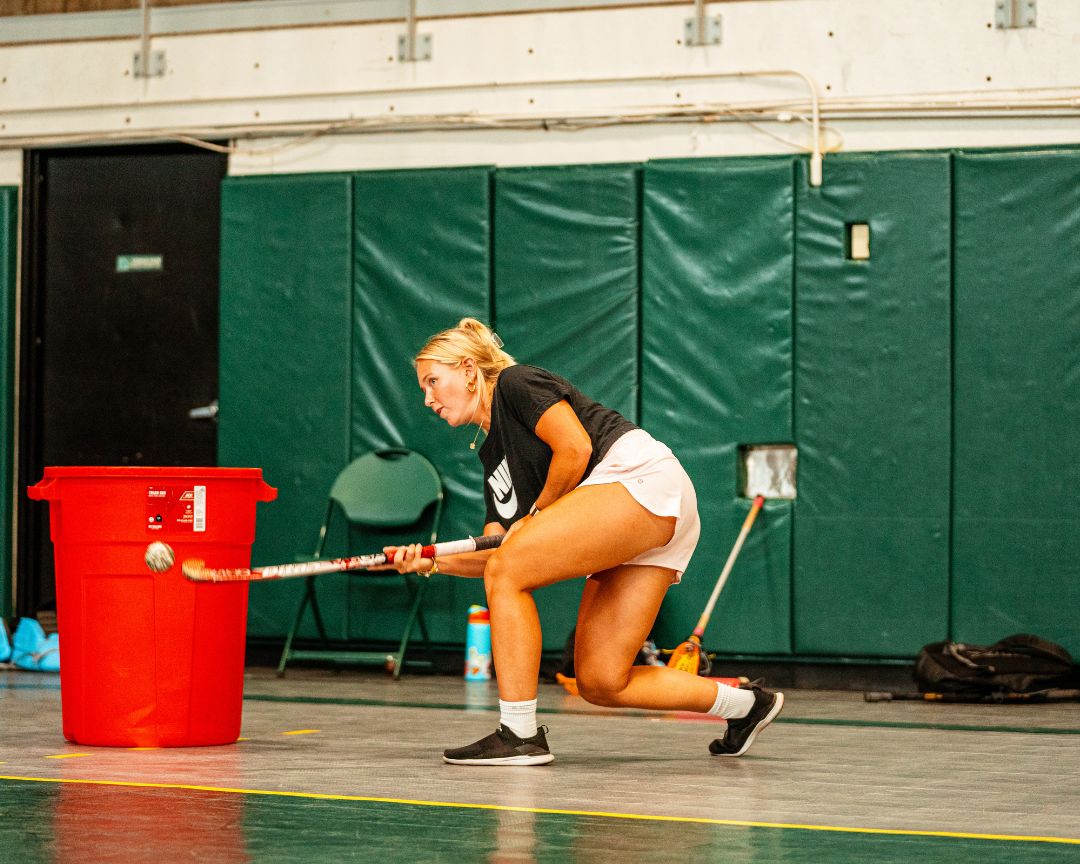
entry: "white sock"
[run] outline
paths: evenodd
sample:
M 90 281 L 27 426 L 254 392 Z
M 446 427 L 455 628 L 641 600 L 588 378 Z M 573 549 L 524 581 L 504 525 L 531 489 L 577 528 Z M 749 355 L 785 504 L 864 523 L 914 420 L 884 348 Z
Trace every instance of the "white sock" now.
M 713 706 L 707 713 L 714 716 L 719 716 L 725 719 L 739 719 L 745 717 L 755 705 L 755 696 L 753 691 L 736 688 L 717 682 L 718 692 Z
M 501 724 L 512 731 L 521 738 L 530 738 L 536 735 L 538 730 L 536 719 L 536 713 L 537 699 L 522 701 L 512 702 L 499 699 Z

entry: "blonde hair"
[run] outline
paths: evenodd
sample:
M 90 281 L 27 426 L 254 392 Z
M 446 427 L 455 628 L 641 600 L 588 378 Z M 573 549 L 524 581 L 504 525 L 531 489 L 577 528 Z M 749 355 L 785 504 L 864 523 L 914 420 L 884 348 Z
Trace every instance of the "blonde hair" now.
M 477 319 L 467 317 L 460 320 L 456 327 L 446 329 L 432 336 L 414 358 L 414 365 L 421 360 L 430 360 L 457 368 L 467 359 L 473 359 L 486 384 L 493 385 L 503 369 L 516 364 L 514 358 L 502 350 L 502 342 L 494 332 Z

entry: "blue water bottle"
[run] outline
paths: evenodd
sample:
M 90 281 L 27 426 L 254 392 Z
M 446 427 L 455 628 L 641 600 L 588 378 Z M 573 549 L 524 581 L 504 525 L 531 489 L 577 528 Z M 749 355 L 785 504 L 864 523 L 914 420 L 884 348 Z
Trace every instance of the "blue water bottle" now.
M 490 681 L 492 661 L 490 619 L 488 608 L 478 605 L 473 605 L 469 607 L 466 640 L 465 681 Z

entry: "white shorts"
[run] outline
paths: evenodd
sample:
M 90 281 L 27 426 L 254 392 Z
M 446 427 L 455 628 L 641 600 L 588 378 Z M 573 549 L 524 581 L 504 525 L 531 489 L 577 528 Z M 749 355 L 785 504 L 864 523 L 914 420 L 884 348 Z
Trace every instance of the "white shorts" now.
M 689 562 L 698 542 L 700 527 L 695 488 L 678 460 L 667 446 L 656 440 L 644 430 L 636 429 L 625 434 L 617 440 L 587 478 L 580 483 L 578 487 L 619 482 L 646 509 L 659 516 L 676 518 L 675 532 L 667 544 L 649 550 L 624 563 L 658 566 L 676 570 L 674 582 L 678 583 Z

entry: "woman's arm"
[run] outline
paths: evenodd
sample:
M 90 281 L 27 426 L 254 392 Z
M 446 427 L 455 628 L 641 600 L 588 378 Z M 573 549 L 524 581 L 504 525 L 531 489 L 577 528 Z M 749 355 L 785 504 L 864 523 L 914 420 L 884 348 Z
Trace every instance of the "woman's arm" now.
M 553 452 L 545 484 L 533 505 L 538 512 L 577 487 L 583 477 L 592 454 L 591 439 L 567 401 L 563 400 L 548 408 L 540 417 L 535 428 L 535 433 Z M 510 526 L 508 537 L 529 521 L 531 513 Z
M 438 558 L 437 562 L 421 556 L 422 544 L 413 544 L 408 546 L 398 547 L 385 547 L 383 551 L 387 553 L 394 551 L 394 563 L 371 568 L 371 570 L 383 570 L 394 569 L 401 573 L 416 572 L 425 573 L 430 572 L 436 562 L 440 574 L 471 578 L 483 577 L 486 563 L 495 550 L 491 549 L 477 552 L 472 552 Z M 489 523 L 484 527 L 483 536 L 506 534 L 505 530 L 499 523 Z
M 574 489 L 582 479 L 592 454 L 591 439 L 567 401 L 561 400 L 545 410 L 536 424 L 535 433 L 553 452 L 545 484 L 534 504 L 539 511 Z M 487 562 L 494 550 L 440 557 L 437 562 L 439 573 L 469 578 L 482 577 Z M 375 570 L 395 569 L 401 572 L 429 572 L 433 565 L 432 559 L 420 557 L 421 543 L 403 547 L 386 547 L 385 552 L 394 550 L 396 563 L 370 569 Z M 483 535 L 506 534 L 506 530 L 498 523 L 487 523 Z M 528 520 L 527 516 L 511 526 L 511 532 Z
M 590 437 L 568 402 L 563 400 L 549 407 L 540 417 L 535 428 L 535 433 L 552 451 L 552 457 L 545 484 L 535 503 L 536 509 L 541 510 L 575 488 L 582 479 L 592 454 L 592 446 Z

